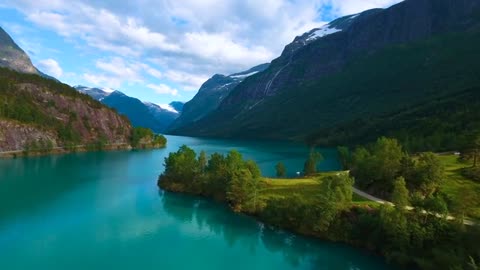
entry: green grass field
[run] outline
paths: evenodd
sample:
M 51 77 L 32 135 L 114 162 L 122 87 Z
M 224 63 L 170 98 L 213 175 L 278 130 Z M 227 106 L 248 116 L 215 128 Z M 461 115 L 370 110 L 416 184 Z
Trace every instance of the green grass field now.
M 297 194 L 302 195 L 304 199 L 312 198 L 312 201 L 320 191 L 320 184 L 322 178 L 330 175 L 340 173 L 338 172 L 325 172 L 321 173 L 314 177 L 300 178 L 287 179 L 265 178 L 263 181 L 263 185 L 260 196 L 264 200 L 284 198 L 292 195 Z M 379 204 L 359 196 L 353 193 L 352 200 L 353 205 L 366 205 L 375 206 Z
M 445 193 L 453 197 L 457 197 L 462 196 L 465 190 L 473 190 L 477 195 L 473 203 L 477 206 L 469 213 L 468 212 L 468 216 L 477 220 L 480 220 L 480 183 L 467 178 L 462 175 L 461 172 L 462 169 L 473 165 L 469 163 L 460 162 L 457 155 L 439 155 L 440 160 L 441 160 L 445 167 L 446 177 L 445 183 L 442 185 L 441 190 Z
M 275 198 L 284 198 L 296 194 L 302 195 L 304 199 L 313 198 L 319 193 L 321 180 L 322 178 L 340 172 L 323 172 L 314 177 L 288 179 L 264 178 L 260 195 L 262 199 L 267 200 Z M 475 201 L 473 202 L 476 206 L 468 214 L 469 217 L 480 221 L 480 183 L 471 180 L 465 177 L 461 174 L 461 170 L 466 167 L 471 166 L 471 164 L 460 162 L 457 155 L 438 155 L 445 167 L 445 174 L 446 178 L 444 183 L 441 188 L 443 192 L 454 198 L 464 195 L 464 190 L 472 190 L 478 195 L 474 197 Z M 379 204 L 364 198 L 354 193 L 352 199 L 352 204 L 357 205 L 366 205 L 378 208 Z

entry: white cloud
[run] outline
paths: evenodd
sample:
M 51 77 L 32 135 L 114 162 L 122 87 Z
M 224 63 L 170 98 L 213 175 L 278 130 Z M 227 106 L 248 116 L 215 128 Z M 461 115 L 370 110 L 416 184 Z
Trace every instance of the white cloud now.
M 170 80 L 177 83 L 181 84 L 186 91 L 195 91 L 210 77 L 203 75 L 199 75 L 191 74 L 175 70 L 168 70 L 164 76 Z
M 403 0 L 360 0 L 362 1 L 356 0 L 328 0 L 329 4 L 332 6 L 335 13 L 340 16 L 348 15 L 358 13 L 365 10 L 375 8 L 387 7 L 400 2 Z
M 132 82 L 136 82 L 141 81 L 141 74 L 142 65 L 125 61 L 123 58 L 118 57 L 114 57 L 106 61 L 105 59 L 96 61 L 96 67 L 105 72 L 109 74 Z
M 146 69 L 145 69 L 148 74 L 158 79 L 162 79 L 163 77 L 163 73 L 160 71 L 154 68 L 147 66 Z
M 38 65 L 40 69 L 41 70 L 47 74 L 57 78 L 61 77 L 63 73 L 63 71 L 59 64 L 56 60 L 52 59 L 44 59 L 46 60 L 41 60 L 38 64 Z
M 159 85 L 152 84 L 148 84 L 147 87 L 155 91 L 156 93 L 161 94 L 169 94 L 173 96 L 179 95 L 178 94 L 178 90 L 171 87 L 165 84 L 157 84 Z
M 255 65 L 268 62 L 280 54 L 284 47 L 296 36 L 324 24 L 327 19 L 359 12 L 369 8 L 389 6 L 401 0 L 249 0 L 188 0 L 176 1 L 170 0 L 106 1 L 86 0 L 71 1 L 63 0 L 0 0 L 0 4 L 14 7 L 23 13 L 25 17 L 36 25 L 55 32 L 84 50 L 90 49 L 107 53 L 105 58 L 93 60 L 96 68 L 101 72 L 89 71 L 83 74 L 84 79 L 98 86 L 117 88 L 129 83 L 144 83 L 160 93 L 177 94 L 178 90 L 170 88 L 167 85 L 178 85 L 180 90 L 197 90 L 203 82 L 215 73 L 229 74 L 247 69 Z
M 117 77 L 104 75 L 105 74 L 100 74 L 84 73 L 82 77 L 83 77 L 83 79 L 91 84 L 96 87 L 115 88 L 120 88 L 122 85 L 123 81 Z

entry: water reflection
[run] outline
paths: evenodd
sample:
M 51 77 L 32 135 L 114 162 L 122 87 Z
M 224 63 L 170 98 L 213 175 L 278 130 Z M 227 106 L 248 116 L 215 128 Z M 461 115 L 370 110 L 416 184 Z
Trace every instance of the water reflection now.
M 355 251 L 344 245 L 315 240 L 289 233 L 261 223 L 252 218 L 239 214 L 234 214 L 227 208 L 215 202 L 199 197 L 160 191 L 163 208 L 168 215 L 180 221 L 193 225 L 195 229 L 192 233 L 202 234 L 206 231 L 222 237 L 229 247 L 237 246 L 248 247 L 250 254 L 255 255 L 258 249 L 265 249 L 272 253 L 281 254 L 285 262 L 291 267 L 305 269 L 383 269 L 380 259 L 366 253 Z M 378 265 L 372 264 L 372 260 L 378 259 Z

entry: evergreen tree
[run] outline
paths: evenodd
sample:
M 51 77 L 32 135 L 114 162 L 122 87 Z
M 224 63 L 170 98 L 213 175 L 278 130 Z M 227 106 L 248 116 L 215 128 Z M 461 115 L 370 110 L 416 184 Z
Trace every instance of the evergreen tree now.
M 345 170 L 349 169 L 350 165 L 351 158 L 349 148 L 344 146 L 341 146 L 337 147 L 338 156 L 344 170 Z
M 275 167 L 276 171 L 276 176 L 279 178 L 285 178 L 287 173 L 285 165 L 281 162 L 277 163 Z
M 323 155 L 322 157 L 321 153 L 317 152 L 312 149 L 307 160 L 306 161 L 304 165 L 304 174 L 307 175 L 312 175 L 316 173 L 317 171 L 317 166 L 319 162 L 323 160 Z
M 402 212 L 406 212 L 408 205 L 409 207 L 409 192 L 406 186 L 406 183 L 404 178 L 402 177 L 398 177 L 395 181 L 392 196 L 392 202 L 395 206 L 396 209 Z

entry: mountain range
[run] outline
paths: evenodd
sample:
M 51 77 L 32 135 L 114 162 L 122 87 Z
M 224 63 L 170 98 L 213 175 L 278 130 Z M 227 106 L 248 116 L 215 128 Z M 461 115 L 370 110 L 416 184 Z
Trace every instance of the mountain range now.
M 246 78 L 259 72 L 263 71 L 268 68 L 269 64 L 262 64 L 245 71 L 226 76 L 221 74 L 217 74 L 212 77 L 203 84 L 193 99 L 186 103 L 180 116 L 169 128 L 169 130 L 174 130 L 181 127 L 189 125 L 201 119 L 217 108 L 225 98 L 229 95 L 232 90 Z
M 168 108 L 163 108 L 159 105 L 148 102 L 143 102 L 137 98 L 131 97 L 119 91 L 108 91 L 98 88 L 92 88 L 84 86 L 74 86 L 75 89 L 80 92 L 88 95 L 129 118 L 134 127 L 144 127 L 152 129 L 155 133 L 163 133 L 180 114 L 184 103 L 176 101 L 170 103 Z
M 216 74 L 202 85 L 193 99 L 187 103 L 173 102 L 166 108 L 128 96 L 121 92 L 78 86 L 76 90 L 88 95 L 129 118 L 134 126 L 148 127 L 158 132 L 180 135 L 234 138 L 255 138 L 305 141 L 319 145 L 352 145 L 371 141 L 376 137 L 384 135 L 397 138 L 410 150 L 439 150 L 458 149 L 472 134 L 480 132 L 480 113 L 477 109 L 480 105 L 480 0 L 406 0 L 387 9 L 374 9 L 343 17 L 298 36 L 286 46 L 280 56 L 268 64 L 263 64 L 242 72 L 229 75 Z M 0 67 L 6 67 L 14 71 L 2 69 L 5 85 L 17 85 L 17 92 L 33 111 L 22 111 L 18 106 L 8 113 L 10 118 L 34 122 L 38 120 L 31 113 L 35 111 L 45 116 L 45 123 L 54 120 L 47 117 L 50 112 L 61 122 L 77 130 L 74 116 L 66 117 L 57 101 L 35 95 L 32 90 L 20 90 L 26 81 L 51 86 L 55 93 L 80 99 L 96 108 L 105 108 L 69 91 L 65 85 L 53 80 L 41 81 L 36 77 L 45 75 L 33 66 L 27 54 L 0 28 Z M 61 111 L 51 112 L 38 105 L 42 98 Z M 2 93 L 11 102 L 19 101 L 12 92 Z M 81 137 L 87 141 L 99 136 L 99 132 L 92 134 Z M 26 75 L 15 79 L 14 70 Z M 86 119 L 91 116 L 75 112 Z M 92 125 L 83 123 L 85 128 Z
M 391 135 L 408 141 L 410 136 L 426 142 L 416 142 L 421 149 L 421 144 L 450 145 L 462 140 L 470 131 L 463 128 L 467 126 L 480 131 L 477 121 L 468 121 L 475 116 L 465 114 L 478 106 L 480 87 L 480 53 L 480 0 L 407 0 L 386 9 L 375 9 L 340 18 L 320 28 L 314 29 L 295 38 L 293 42 L 287 45 L 281 55 L 264 70 L 250 76 L 228 91 L 213 111 L 208 109 L 205 116 L 183 124 L 176 123 L 168 132 L 179 135 L 300 140 L 318 144 L 353 144 L 365 141 L 380 135 Z M 441 121 L 440 115 L 446 116 L 459 115 L 463 116 L 448 124 Z M 214 81 L 223 79 L 214 75 Z

